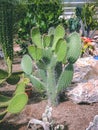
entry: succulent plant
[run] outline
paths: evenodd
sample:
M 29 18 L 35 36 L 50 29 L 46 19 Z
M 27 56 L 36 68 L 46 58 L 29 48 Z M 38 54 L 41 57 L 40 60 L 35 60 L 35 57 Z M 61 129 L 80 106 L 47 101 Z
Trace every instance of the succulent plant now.
M 28 49 L 29 54 L 24 55 L 22 59 L 21 64 L 22 68 L 26 75 L 28 77 L 35 88 L 41 91 L 42 90 L 46 91 L 49 101 L 50 104 L 55 105 L 58 103 L 58 95 L 67 87 L 68 87 L 72 80 L 74 71 L 73 66 L 73 65 L 79 57 L 81 52 L 81 39 L 78 33 L 75 32 L 65 38 L 65 30 L 62 25 L 59 25 L 55 28 L 50 28 L 50 29 L 47 34 L 42 35 L 40 34 L 40 30 L 36 27 L 33 28 L 31 32 L 31 34 L 33 45 L 29 46 Z
M 28 100 L 28 97 L 26 93 L 25 92 L 25 87 L 27 83 L 23 80 L 24 81 L 19 82 L 20 78 L 20 74 L 24 73 L 22 72 L 12 72 L 13 53 L 13 28 L 14 24 L 13 20 L 14 6 L 16 3 L 20 3 L 20 0 L 16 0 L 12 2 L 12 0 L 0 0 L 0 42 L 4 56 L 5 61 L 7 66 L 7 70 L 4 70 L 0 69 L 0 85 L 1 87 L 1 83 L 5 82 L 5 81 L 10 84 L 13 85 L 17 84 L 15 94 L 14 92 L 13 97 L 8 97 L 0 94 L 0 108 L 5 108 L 3 112 L 0 112 L 0 122 L 2 121 L 4 117 L 8 112 L 13 113 L 17 113 L 21 111 L 24 107 Z
M 7 1 L 6 2 L 1 0 L 0 3 L 0 17 L 1 15 L 0 20 L 0 42 L 4 55 L 5 61 L 7 65 L 8 73 L 11 74 L 12 70 L 13 53 L 13 5 Z
M 27 104 L 28 98 L 27 94 L 25 93 L 25 89 L 26 85 L 28 82 L 29 81 L 25 82 L 25 78 L 24 80 L 18 83 L 16 87 L 16 89 L 13 95 L 13 97 L 8 97 L 0 94 L 0 108 L 5 108 L 3 110 L 5 111 L 1 112 L 0 113 L 0 122 L 2 122 L 4 118 L 7 113 L 15 114 L 21 112 L 25 105 Z

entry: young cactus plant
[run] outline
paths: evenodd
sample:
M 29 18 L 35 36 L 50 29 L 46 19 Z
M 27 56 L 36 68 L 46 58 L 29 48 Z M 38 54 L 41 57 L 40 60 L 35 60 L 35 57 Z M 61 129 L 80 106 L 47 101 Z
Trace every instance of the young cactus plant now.
M 57 105 L 58 103 L 58 97 L 61 92 L 64 91 L 65 88 L 68 87 L 72 80 L 74 71 L 73 66 L 73 65 L 79 57 L 81 52 L 81 39 L 78 33 L 75 32 L 71 34 L 65 39 L 65 30 L 62 25 L 59 25 L 55 28 L 50 28 L 47 35 L 46 34 L 42 35 L 40 33 L 39 29 L 40 28 L 34 27 L 31 32 L 33 45 L 29 46 L 28 49 L 29 54 L 23 56 L 21 63 L 22 68 L 26 75 L 30 80 L 34 87 L 39 90 L 45 90 L 47 93 L 48 98 L 50 106 L 51 105 Z M 36 71 L 35 69 L 36 67 Z

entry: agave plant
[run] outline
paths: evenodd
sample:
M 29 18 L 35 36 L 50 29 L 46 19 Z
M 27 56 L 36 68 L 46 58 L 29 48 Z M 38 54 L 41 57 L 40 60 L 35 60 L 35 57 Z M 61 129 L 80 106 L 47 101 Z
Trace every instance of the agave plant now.
M 33 28 L 31 32 L 33 45 L 29 46 L 28 49 L 29 55 L 25 55 L 23 56 L 21 64 L 22 68 L 26 75 L 30 80 L 34 87 L 39 90 L 44 90 L 48 93 L 47 94 L 49 100 L 49 103 L 52 104 L 56 105 L 58 102 L 58 97 L 61 92 L 71 83 L 73 76 L 74 71 L 73 66 L 73 65 L 80 55 L 81 51 L 81 40 L 79 34 L 75 32 L 70 35 L 65 39 L 65 31 L 63 27 L 64 26 L 59 25 L 54 29 L 55 28 L 50 28 L 48 32 L 48 34 L 41 35 L 39 30 L 37 27 Z M 35 67 L 37 68 L 35 72 Z

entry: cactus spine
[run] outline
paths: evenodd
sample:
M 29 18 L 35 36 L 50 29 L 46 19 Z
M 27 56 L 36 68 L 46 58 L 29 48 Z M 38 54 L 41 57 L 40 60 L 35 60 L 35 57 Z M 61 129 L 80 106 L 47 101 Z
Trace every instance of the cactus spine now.
M 58 95 L 70 84 L 73 77 L 73 71 L 74 73 L 73 64 L 78 59 L 81 51 L 81 43 L 80 36 L 76 33 L 71 34 L 67 39 L 67 40 L 64 39 L 65 33 L 63 26 L 59 25 L 53 30 L 52 28 L 52 32 L 50 29 L 48 35 L 43 35 L 41 36 L 39 31 L 38 28 L 33 28 L 31 34 L 32 32 L 32 40 L 34 44 L 33 45 L 28 47 L 28 49 L 29 55 L 24 55 L 24 56 L 21 63 L 22 68 L 25 73 L 30 80 L 34 87 L 36 87 L 36 89 L 43 89 L 47 92 L 48 100 L 49 98 L 49 103 L 55 105 L 58 103 Z M 37 71 L 35 75 L 35 71 L 30 68 L 35 68 L 34 67 L 36 63 Z M 31 57 L 33 59 L 32 66 L 31 64 Z M 30 59 L 30 62 L 26 63 L 27 59 L 29 61 Z M 32 67 L 27 68 L 26 66 L 30 66 Z M 36 51 L 34 49 L 32 48 L 36 48 Z M 33 40 L 33 36 L 34 34 L 34 38 Z M 36 44 L 34 43 L 37 42 Z M 64 64 L 65 62 L 65 66 Z

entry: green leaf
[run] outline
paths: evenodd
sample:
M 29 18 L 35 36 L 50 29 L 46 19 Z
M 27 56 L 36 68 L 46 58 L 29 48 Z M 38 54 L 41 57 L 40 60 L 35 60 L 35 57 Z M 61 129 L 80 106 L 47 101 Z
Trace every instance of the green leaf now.
M 63 26 L 59 25 L 55 28 L 54 37 L 53 43 L 52 50 L 55 50 L 56 45 L 59 39 L 64 38 L 65 34 L 65 30 Z
M 34 76 L 32 75 L 30 75 L 30 80 L 33 85 L 36 89 L 40 91 L 45 89 L 45 87 L 44 83 Z
M 16 94 L 12 99 L 10 102 L 9 107 L 8 105 L 7 111 L 11 113 L 17 113 L 21 112 L 27 103 L 28 99 L 28 98 L 27 94 L 23 93 L 18 93 L 20 94 Z
M 38 27 L 34 27 L 33 29 L 32 27 L 31 33 L 32 37 L 32 41 L 38 48 L 42 48 L 42 41 L 40 32 Z
M 66 41 L 64 39 L 60 39 L 57 43 L 55 50 L 56 55 L 57 53 L 57 58 L 59 62 L 64 60 L 64 59 L 66 55 L 67 48 Z
M 71 82 L 73 77 L 74 69 L 73 68 L 73 64 L 68 64 L 65 68 L 65 69 L 61 74 L 58 81 L 57 86 L 57 90 L 59 94 L 64 88 L 65 90 L 66 86 L 67 88 L 68 86 Z
M 33 68 L 32 64 L 32 60 L 29 55 L 24 55 L 21 62 L 21 66 L 24 72 L 28 75 L 32 73 L 32 68 Z
M 42 51 L 43 53 L 42 49 L 38 48 L 34 46 L 29 46 L 28 49 L 29 53 L 34 60 L 36 60 L 36 61 L 41 59 L 42 57 Z

